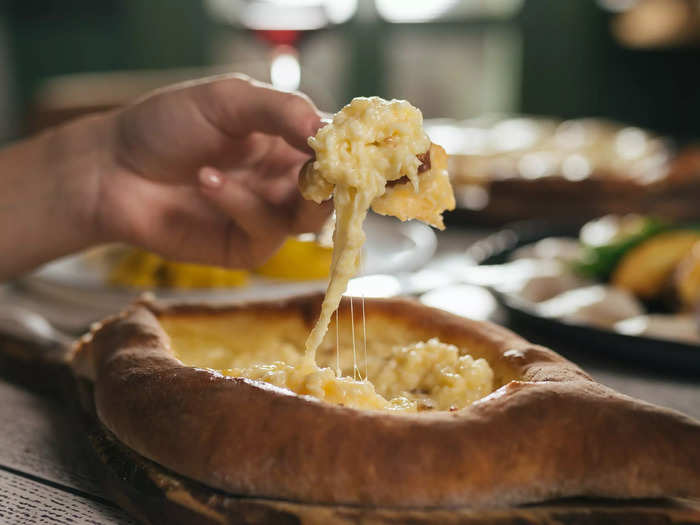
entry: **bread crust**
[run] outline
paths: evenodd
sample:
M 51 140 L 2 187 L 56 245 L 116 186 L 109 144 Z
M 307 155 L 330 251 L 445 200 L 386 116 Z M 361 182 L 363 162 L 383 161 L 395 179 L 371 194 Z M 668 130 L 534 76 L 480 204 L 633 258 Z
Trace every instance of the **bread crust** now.
M 423 331 L 486 356 L 503 385 L 490 395 L 460 411 L 411 414 L 365 411 L 330 404 L 255 381 L 224 376 L 210 370 L 184 366 L 170 351 L 168 338 L 158 323 L 159 316 L 221 316 L 244 308 L 264 316 L 295 315 L 312 324 L 323 296 L 315 294 L 281 301 L 220 306 L 141 303 L 98 325 L 76 346 L 71 363 L 76 374 L 94 382 L 94 400 L 99 418 L 123 443 L 142 455 L 178 473 L 229 493 L 314 503 L 414 507 L 499 507 L 573 496 L 593 496 L 613 498 L 700 497 L 700 423 L 682 414 L 627 397 L 593 381 L 578 367 L 547 348 L 534 345 L 507 330 L 488 323 L 472 321 L 404 299 L 366 299 L 366 316 L 384 316 L 419 333 Z

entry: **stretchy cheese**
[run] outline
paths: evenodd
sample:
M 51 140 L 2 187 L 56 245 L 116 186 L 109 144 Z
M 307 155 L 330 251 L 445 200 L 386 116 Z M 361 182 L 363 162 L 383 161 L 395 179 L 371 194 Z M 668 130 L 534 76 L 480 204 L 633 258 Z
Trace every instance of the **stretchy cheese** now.
M 313 363 L 316 350 L 326 333 L 332 314 L 337 308 L 350 278 L 356 275 L 365 238 L 362 225 L 370 206 L 379 201 L 380 212 L 395 215 L 404 220 L 416 217 L 426 220 L 438 227 L 443 227 L 441 211 L 454 208 L 454 199 L 447 175 L 446 162 L 441 166 L 439 162 L 424 175 L 419 175 L 419 167 L 425 163 L 418 158 L 430 151 L 431 143 L 422 126 L 421 112 L 406 101 L 386 101 L 376 97 L 355 99 L 336 114 L 331 123 L 319 130 L 316 136 L 309 139 L 309 143 L 316 153 L 316 160 L 305 170 L 301 182 L 301 189 L 305 198 L 320 202 L 333 196 L 336 216 L 336 224 L 330 280 L 319 318 L 306 343 L 306 356 L 308 363 Z M 387 193 L 387 184 L 405 178 L 408 183 L 393 185 L 384 201 L 377 200 Z M 422 180 L 425 176 L 431 192 L 423 192 Z M 414 195 L 423 197 L 412 199 Z

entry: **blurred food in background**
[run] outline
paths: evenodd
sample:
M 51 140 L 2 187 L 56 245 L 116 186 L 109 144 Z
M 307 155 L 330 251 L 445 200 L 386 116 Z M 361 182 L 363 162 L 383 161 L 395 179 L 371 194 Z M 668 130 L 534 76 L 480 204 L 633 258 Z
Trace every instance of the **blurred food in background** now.
M 198 288 L 234 287 L 246 284 L 249 277 L 249 272 L 241 270 L 231 270 L 212 266 L 168 261 L 153 253 L 138 248 L 120 247 L 111 250 L 119 250 L 117 254 L 113 253 L 109 254 L 109 258 L 115 260 L 113 266 L 108 269 L 108 283 L 114 286 L 140 289 L 175 288 L 187 289 Z
M 686 147 L 679 151 L 670 139 L 639 128 L 600 119 L 580 119 L 564 121 L 540 117 L 485 117 L 459 122 L 443 119 L 429 122 L 426 127 L 433 140 L 445 145 L 450 157 L 450 172 L 462 216 L 483 223 L 497 224 L 526 219 L 562 219 L 574 223 L 607 213 L 649 213 L 679 220 L 691 219 L 699 216 L 696 203 L 700 197 L 700 147 Z
M 676 220 L 700 218 L 694 204 L 700 188 L 700 148 L 692 146 L 700 137 L 700 0 L 598 0 L 594 2 L 550 2 L 538 0 L 184 0 L 176 8 L 164 1 L 8 0 L 0 6 L 0 140 L 10 140 L 89 112 L 117 107 L 163 85 L 205 75 L 236 71 L 273 84 L 281 89 L 306 91 L 322 110 L 334 111 L 354 96 L 367 95 L 407 99 L 422 110 L 435 140 L 447 146 L 460 207 L 451 223 L 501 224 L 516 219 L 541 217 L 578 223 L 607 213 L 648 213 Z
M 328 278 L 331 260 L 332 247 L 326 243 L 321 244 L 313 234 L 305 234 L 301 236 L 288 238 L 278 252 L 262 265 L 251 272 L 206 265 L 169 261 L 153 253 L 137 248 L 125 246 L 112 246 L 88 252 L 86 256 L 95 264 L 107 266 L 106 273 L 109 285 L 141 289 L 161 289 L 165 288 L 190 289 L 223 288 L 239 287 L 248 284 L 251 273 L 271 278 L 302 281 Z
M 0 142 L 5 143 L 82 115 L 121 106 L 161 86 L 211 74 L 240 72 L 284 90 L 302 90 L 323 110 L 332 112 L 357 95 L 406 98 L 422 110 L 433 138 L 452 153 L 451 170 L 460 207 L 448 220 L 452 225 L 499 224 L 516 219 L 539 217 L 558 223 L 576 223 L 612 213 L 621 217 L 590 223 L 583 231 L 602 231 L 605 224 L 620 223 L 614 237 L 595 246 L 587 240 L 547 239 L 519 251 L 520 259 L 492 274 L 506 289 L 537 305 L 568 293 L 569 313 L 611 325 L 621 318 L 627 331 L 646 326 L 673 333 L 680 309 L 685 328 L 690 325 L 700 286 L 699 252 L 691 225 L 700 221 L 700 207 L 695 205 L 700 189 L 700 43 L 700 0 L 607 0 L 585 1 L 504 0 L 186 0 L 174 3 L 163 0 L 6 0 L 0 4 Z M 114 282 L 139 288 L 232 287 L 236 294 L 254 289 L 257 283 L 315 279 L 326 271 L 328 249 L 306 240 L 293 240 L 255 274 L 168 262 L 151 254 L 124 248 L 112 263 Z M 416 269 L 432 256 L 436 240 L 430 231 L 411 236 L 389 227 L 376 230 L 367 265 L 376 274 Z M 111 291 L 109 276 L 88 272 L 76 258 L 51 265 L 26 282 L 43 289 Z M 406 262 L 394 253 L 408 245 Z M 668 224 L 686 224 L 680 233 Z M 563 306 L 550 302 L 552 313 Z
M 617 265 L 611 279 L 612 285 L 629 291 L 641 299 L 653 300 L 659 298 L 667 286 L 677 293 L 677 282 L 672 281 L 671 277 L 700 241 L 700 232 L 687 229 L 681 229 L 673 231 L 660 233 L 645 241 L 626 252 Z M 693 297 L 691 307 L 696 301 L 698 297 Z
M 637 48 L 667 48 L 700 42 L 700 3 L 695 0 L 601 0 L 602 3 L 614 11 L 622 11 L 612 20 L 612 29 L 616 38 L 625 45 Z
M 410 99 L 429 118 L 445 117 L 460 120 L 493 113 L 544 115 L 565 119 L 598 116 L 657 131 L 683 141 L 697 136 L 700 103 L 695 96 L 698 79 L 697 0 L 599 0 L 595 2 L 548 2 L 537 0 L 442 0 L 433 2 L 392 0 L 184 0 L 174 9 L 168 1 L 8 0 L 0 4 L 0 108 L 8 117 L 0 128 L 1 138 L 15 137 L 81 113 L 122 104 L 149 90 L 176 81 L 214 72 L 238 71 L 286 89 L 302 89 L 324 110 L 333 111 L 356 95 L 375 95 Z M 663 45 L 631 45 L 622 34 L 640 37 L 642 26 L 673 36 Z
M 332 256 L 332 244 L 328 238 L 324 240 L 311 234 L 304 234 L 297 237 L 289 238 L 275 255 L 255 270 L 255 273 L 266 277 L 296 280 L 305 280 L 324 279 L 329 276 Z
M 592 326 L 628 335 L 644 336 L 700 344 L 700 322 L 697 315 L 700 304 L 700 223 L 673 223 L 642 215 L 609 215 L 588 222 L 581 228 L 578 239 L 549 237 L 515 250 L 510 263 L 477 267 L 469 278 L 475 284 L 486 285 L 513 299 L 538 316 L 574 324 Z

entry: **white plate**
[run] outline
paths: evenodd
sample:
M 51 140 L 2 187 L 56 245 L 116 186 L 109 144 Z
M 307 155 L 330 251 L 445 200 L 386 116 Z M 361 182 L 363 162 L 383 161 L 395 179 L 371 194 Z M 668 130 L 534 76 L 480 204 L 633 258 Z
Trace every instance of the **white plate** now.
M 107 284 L 105 269 L 96 264 L 92 264 L 79 254 L 57 260 L 44 266 L 22 279 L 21 285 L 33 297 L 74 308 L 77 315 L 84 317 L 87 310 L 91 318 L 84 321 L 88 323 L 117 311 L 146 291 L 151 291 L 159 298 L 193 301 L 225 302 L 231 300 L 270 299 L 308 292 L 325 290 L 326 281 L 286 281 L 254 276 L 247 286 L 231 288 L 182 290 L 175 289 L 137 290 Z M 428 226 L 415 221 L 401 223 L 395 219 L 369 214 L 364 227 L 367 238 L 365 245 L 364 275 L 409 272 L 420 268 L 431 258 L 436 248 L 436 236 Z

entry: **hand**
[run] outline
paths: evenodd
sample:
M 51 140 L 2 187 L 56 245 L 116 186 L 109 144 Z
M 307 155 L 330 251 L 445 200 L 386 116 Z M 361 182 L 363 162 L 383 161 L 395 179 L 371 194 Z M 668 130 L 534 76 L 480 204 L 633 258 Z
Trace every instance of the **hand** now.
M 253 268 L 275 252 L 288 234 L 317 230 L 331 211 L 327 202 L 323 207 L 302 199 L 297 187 L 298 171 L 311 154 L 305 140 L 320 127 L 320 114 L 309 100 L 301 95 L 281 92 L 242 77 L 230 76 L 201 80 L 161 90 L 124 109 L 80 119 L 0 150 L 0 254 L 0 280 L 15 276 L 49 260 L 98 243 L 120 241 L 139 245 L 171 258 L 241 268 Z
M 102 239 L 122 241 L 143 246 L 171 258 L 241 268 L 254 267 L 273 254 L 287 235 L 317 230 L 330 212 L 329 203 L 321 206 L 303 199 L 297 187 L 298 171 L 311 154 L 305 140 L 320 127 L 320 114 L 309 100 L 302 95 L 282 92 L 242 77 L 228 76 L 199 81 L 158 91 L 129 107 L 106 116 L 103 122 L 111 154 L 99 169 L 92 193 L 85 202 Z

